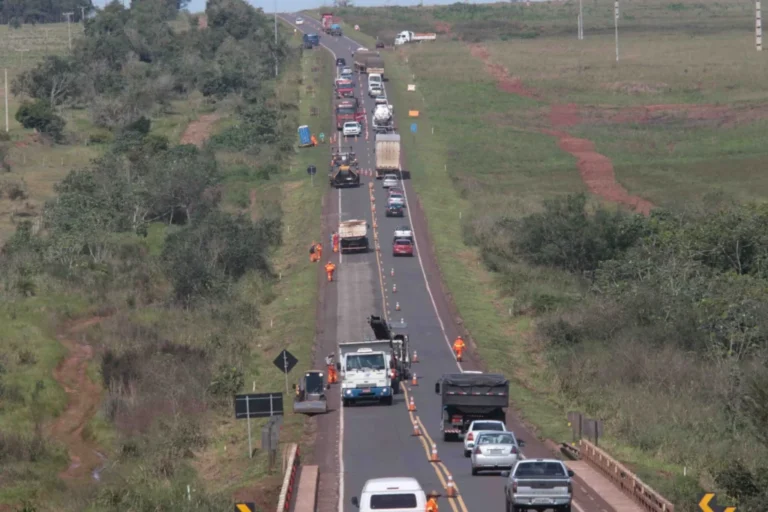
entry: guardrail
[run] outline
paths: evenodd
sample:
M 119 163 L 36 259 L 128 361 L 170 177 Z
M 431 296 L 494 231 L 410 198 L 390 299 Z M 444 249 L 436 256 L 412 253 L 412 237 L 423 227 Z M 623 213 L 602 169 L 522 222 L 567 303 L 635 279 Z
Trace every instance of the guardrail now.
M 287 453 L 288 455 L 284 478 L 277 507 L 277 512 L 286 512 L 290 510 L 293 496 L 298 483 L 297 479 L 300 462 L 300 454 L 298 444 L 292 443 L 288 446 Z
M 578 450 L 569 446 L 567 451 L 572 453 L 576 450 L 580 459 L 590 463 L 600 470 L 618 487 L 631 497 L 646 510 L 650 512 L 674 512 L 674 505 L 663 497 L 657 492 L 644 483 L 633 473 L 623 465 L 614 459 L 603 450 L 587 440 L 580 439 Z

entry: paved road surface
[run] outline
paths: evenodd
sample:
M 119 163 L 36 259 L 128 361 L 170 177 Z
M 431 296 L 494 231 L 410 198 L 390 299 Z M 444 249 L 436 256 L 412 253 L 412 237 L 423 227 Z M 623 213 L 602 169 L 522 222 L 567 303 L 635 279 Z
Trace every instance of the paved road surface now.
M 340 213 L 341 220 L 365 219 L 373 225 L 368 183 L 374 182 L 376 214 L 381 251 L 380 256 L 373 253 L 341 256 L 338 266 L 336 288 L 335 338 L 339 341 L 363 341 L 371 336 L 366 320 L 369 315 L 385 313 L 393 321 L 405 320 L 413 349 L 417 350 L 422 362 L 413 366 L 421 384 L 409 389 L 407 397 L 413 395 L 417 409 L 413 416 L 408 413 L 403 394 L 396 395 L 394 406 L 377 405 L 340 408 L 335 395 L 331 404 L 339 418 L 339 451 L 333 458 L 326 454 L 326 462 L 333 459 L 341 465 L 337 511 L 353 510 L 350 499 L 358 494 L 367 479 L 388 476 L 414 476 L 426 490 L 435 489 L 442 492 L 448 474 L 452 475 L 460 494 L 459 500 L 442 500 L 441 509 L 456 512 L 504 511 L 503 476 L 493 475 L 472 477 L 469 460 L 464 457 L 461 443 L 443 443 L 439 430 L 441 410 L 439 397 L 434 393 L 434 384 L 443 373 L 462 371 L 449 346 L 457 333 L 446 311 L 437 312 L 445 301 L 432 277 L 434 273 L 426 256 L 428 238 L 415 227 L 425 223 L 418 219 L 385 218 L 386 192 L 374 177 L 363 177 L 361 188 L 331 192 L 334 213 Z M 417 250 L 414 258 L 392 258 L 391 245 L 394 228 L 405 223 L 414 226 Z M 605 512 L 616 510 L 576 477 L 574 509 L 580 512 Z M 551 457 L 553 453 L 525 429 L 517 417 L 509 411 L 508 427 L 527 443 L 524 450 L 526 457 Z M 370 132 L 357 140 L 340 141 L 341 148 L 353 147 L 363 170 L 375 169 L 373 146 L 374 134 Z M 351 67 L 353 51 L 362 46 L 345 36 L 338 38 L 322 34 L 320 43 L 337 57 L 343 57 Z M 357 97 L 363 99 L 369 123 L 374 101 L 367 96 L 367 83 L 364 75 L 359 78 Z M 435 442 L 442 463 L 433 465 L 427 460 L 428 447 Z M 427 436 L 420 438 L 412 437 L 412 417 L 417 417 Z M 307 32 L 320 32 L 317 21 L 305 17 L 305 24 L 297 28 Z M 414 209 L 415 193 L 407 180 L 405 189 L 410 211 Z M 330 512 L 328 496 L 321 496 L 319 512 Z M 318 162 L 319 176 L 324 175 L 326 162 Z M 296 15 L 284 14 L 281 18 L 292 24 Z M 321 495 L 328 484 L 321 472 Z M 476 368 L 471 362 L 464 362 L 464 371 Z M 405 106 L 395 105 L 396 118 Z M 405 86 L 388 82 L 385 87 Z M 334 222 L 337 216 L 330 214 L 328 222 Z M 403 126 L 408 126 L 406 117 L 401 117 Z M 397 301 L 402 311 L 394 310 Z M 335 331 L 330 326 L 326 335 Z

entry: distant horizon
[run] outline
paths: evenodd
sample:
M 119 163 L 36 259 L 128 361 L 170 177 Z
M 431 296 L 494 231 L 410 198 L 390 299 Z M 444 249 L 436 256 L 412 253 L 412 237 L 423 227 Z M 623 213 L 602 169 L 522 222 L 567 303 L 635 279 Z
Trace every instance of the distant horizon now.
M 256 8 L 261 8 L 267 13 L 274 13 L 276 4 L 278 12 L 294 12 L 327 6 L 332 7 L 332 0 L 292 0 L 288 2 L 284 0 L 245 0 Z M 425 3 L 418 0 L 351 0 L 355 7 L 370 7 L 415 6 L 422 5 L 427 6 L 450 5 L 456 3 L 487 4 L 500 2 L 472 0 L 461 2 L 454 0 L 431 0 Z M 206 0 L 192 0 L 186 9 L 193 13 L 201 13 L 205 11 Z M 93 0 L 94 5 L 101 8 L 108 4 L 112 0 Z M 546 1 L 544 0 L 530 0 L 534 1 Z M 126 4 L 131 0 L 125 0 Z

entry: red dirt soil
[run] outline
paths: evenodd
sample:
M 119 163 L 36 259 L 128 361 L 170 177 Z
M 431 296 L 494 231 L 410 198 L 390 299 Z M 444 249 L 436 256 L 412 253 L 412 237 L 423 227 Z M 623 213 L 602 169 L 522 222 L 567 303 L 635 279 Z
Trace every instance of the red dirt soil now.
M 193 144 L 199 147 L 201 147 L 210 136 L 211 131 L 215 122 L 219 120 L 220 116 L 216 113 L 201 115 L 198 119 L 189 124 L 181 138 L 181 144 Z
M 83 438 L 83 431 L 96 412 L 101 402 L 101 387 L 88 378 L 87 371 L 88 365 L 93 356 L 93 347 L 79 340 L 79 335 L 90 326 L 100 323 L 105 318 L 97 316 L 71 322 L 56 336 L 69 353 L 54 371 L 54 378 L 62 386 L 69 397 L 66 409 L 54 422 L 50 428 L 50 436 L 66 445 L 71 462 L 68 468 L 59 474 L 62 479 L 71 480 L 86 478 L 103 463 L 103 459 L 97 452 L 93 443 Z
M 450 36 L 451 35 L 452 25 L 449 23 L 441 21 L 436 21 L 435 24 L 435 29 L 437 33 L 442 33 Z
M 609 158 L 597 152 L 593 142 L 585 139 L 576 138 L 564 131 L 545 129 L 541 132 L 558 138 L 560 148 L 577 158 L 577 164 L 582 180 L 592 193 L 608 201 L 623 204 L 645 215 L 649 214 L 654 205 L 648 201 L 639 197 L 630 195 L 624 187 L 617 183 L 613 165 Z M 523 86 L 520 78 L 510 77 L 507 69 L 490 61 L 490 55 L 487 49 L 481 45 L 471 45 L 470 50 L 472 55 L 484 62 L 489 73 L 496 79 L 498 87 L 506 92 L 529 98 L 542 99 L 539 94 Z M 550 125 L 557 128 L 573 126 L 581 122 L 579 107 L 573 104 L 563 105 L 550 105 L 549 120 Z

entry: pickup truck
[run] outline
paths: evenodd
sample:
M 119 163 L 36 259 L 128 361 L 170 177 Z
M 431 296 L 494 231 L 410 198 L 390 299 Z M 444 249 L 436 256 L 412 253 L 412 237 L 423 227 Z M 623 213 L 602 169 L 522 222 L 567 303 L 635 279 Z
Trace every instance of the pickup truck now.
M 552 509 L 561 512 L 572 512 L 572 479 L 574 472 L 568 469 L 562 461 L 555 459 L 525 459 L 517 462 L 510 472 L 504 472 L 508 477 L 505 487 L 506 510 L 510 511 L 519 512 L 534 510 L 541 512 Z

